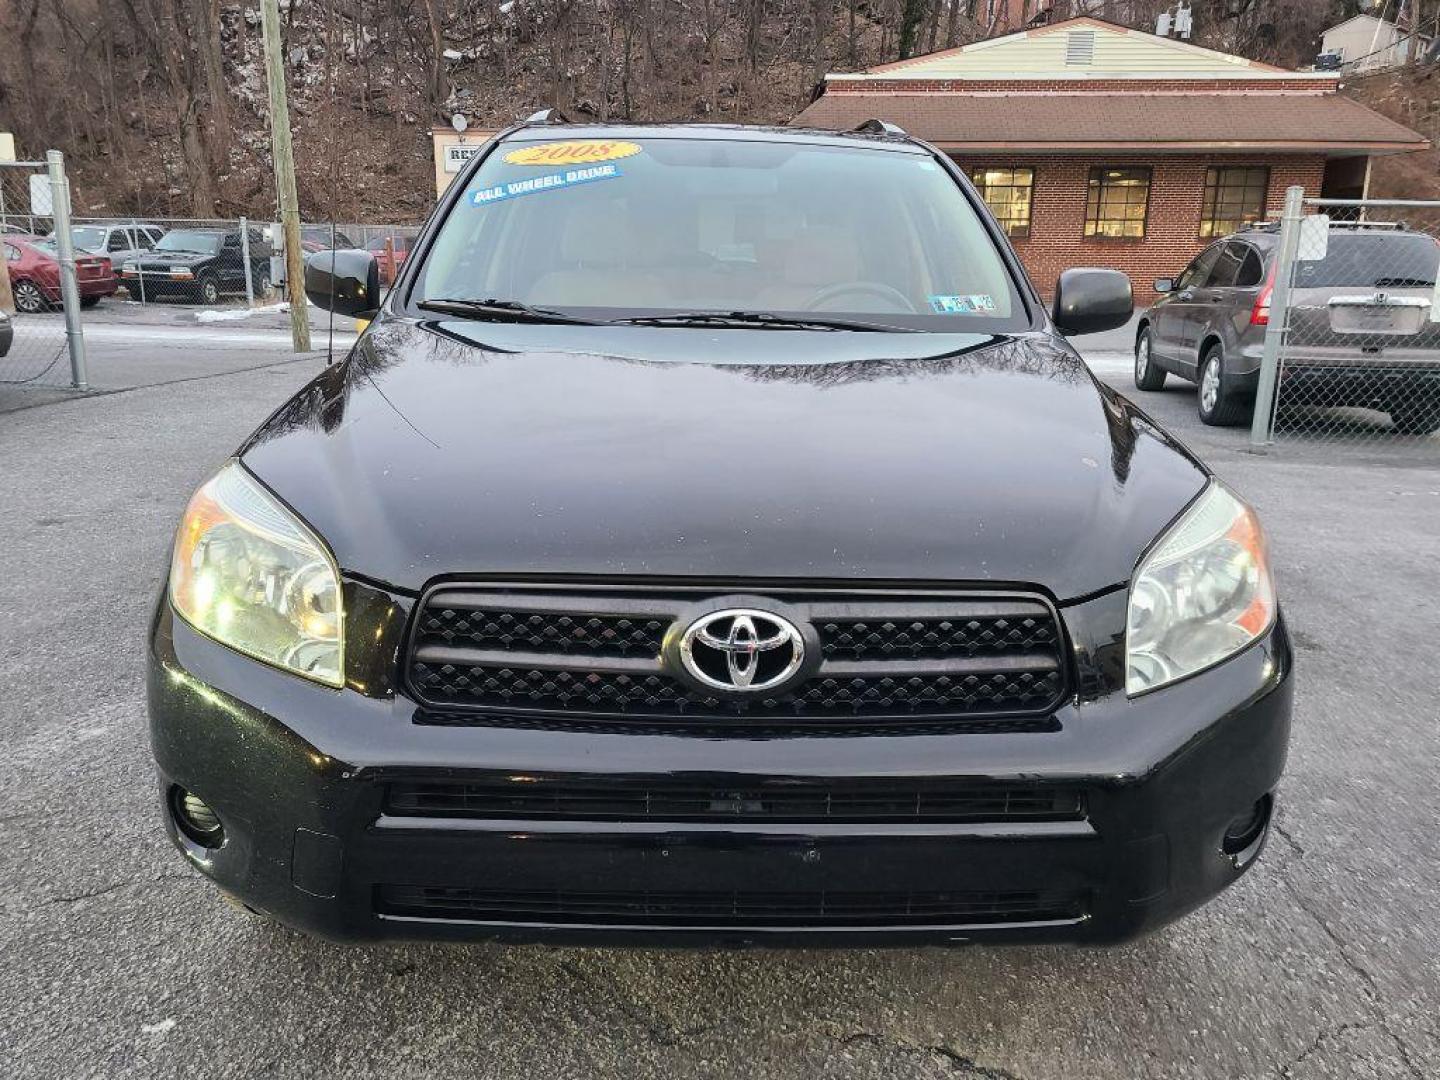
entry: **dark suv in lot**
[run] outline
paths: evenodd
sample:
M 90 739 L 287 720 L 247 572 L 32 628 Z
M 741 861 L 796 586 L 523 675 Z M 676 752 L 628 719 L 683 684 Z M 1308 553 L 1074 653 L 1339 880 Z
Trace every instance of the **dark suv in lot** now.
M 196 493 L 185 510 L 149 634 L 149 708 L 165 825 L 185 860 L 246 907 L 326 938 L 501 938 L 642 943 L 943 944 L 974 940 L 1120 941 L 1181 915 L 1238 879 L 1265 845 L 1289 738 L 1292 658 L 1256 513 L 1141 411 L 1096 380 L 1061 335 L 1122 326 L 1131 312 L 1129 280 L 1111 270 L 1067 270 L 1048 313 L 974 189 L 945 155 L 879 122 L 853 133 L 754 128 L 561 126 L 537 119 L 493 138 L 451 187 L 382 304 L 374 256 L 359 250 L 311 255 L 306 288 L 315 303 L 374 320 L 350 354 L 282 405 Z
M 1334 223 L 1320 258 L 1301 258 L 1291 291 L 1285 374 L 1292 397 L 1338 406 L 1372 407 L 1389 414 L 1397 430 L 1424 435 L 1440 429 L 1440 324 L 1427 318 L 1440 258 L 1440 243 L 1428 235 L 1380 225 Z M 1199 418 L 1208 425 L 1231 425 L 1251 420 L 1269 315 L 1279 243 L 1278 227 L 1261 225 L 1212 243 L 1176 278 L 1156 281 L 1161 297 L 1139 320 L 1135 346 L 1135 385 L 1145 391 L 1161 390 L 1169 373 L 1197 383 Z
M 151 251 L 127 260 L 119 266 L 120 279 L 135 300 L 151 300 L 161 297 L 178 297 L 196 303 L 214 306 L 226 294 L 244 294 L 246 290 L 246 253 L 239 229 L 176 228 L 162 236 Z M 270 248 L 259 229 L 248 228 L 248 248 L 251 286 L 256 297 L 270 292 Z

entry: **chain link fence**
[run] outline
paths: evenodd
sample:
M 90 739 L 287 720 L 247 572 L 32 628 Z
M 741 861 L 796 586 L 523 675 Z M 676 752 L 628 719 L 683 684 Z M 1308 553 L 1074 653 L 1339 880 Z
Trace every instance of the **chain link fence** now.
M 136 216 L 128 218 L 104 217 L 72 219 L 72 233 L 78 254 L 110 259 L 117 281 L 117 299 L 122 302 L 205 308 L 271 307 L 282 304 L 285 273 L 282 230 L 278 224 L 241 218 L 211 219 Z M 420 226 L 312 222 L 301 225 L 301 241 L 304 257 L 333 248 L 359 248 L 370 251 L 378 261 L 383 284 L 392 282 L 405 260 Z
M 1402 447 L 1440 456 L 1440 296 L 1436 287 L 1440 256 L 1440 202 L 1306 199 L 1297 188 L 1290 191 L 1281 233 L 1252 434 L 1254 444 L 1315 442 Z
M 0 385 L 69 386 L 76 381 L 71 364 L 65 312 L 61 251 L 49 237 L 55 223 L 55 185 L 46 162 L 0 162 L 0 301 Z M 90 303 L 93 295 L 107 286 L 90 278 L 99 269 L 83 263 L 75 269 L 86 278 L 78 290 L 80 303 Z
M 292 347 L 291 320 L 285 299 L 283 233 L 278 224 L 239 219 L 181 219 L 158 216 L 72 217 L 61 155 L 52 151 L 43 162 L 0 162 L 0 387 L 88 387 L 86 340 L 95 350 L 98 386 L 126 385 L 151 358 L 145 347 L 163 339 L 185 347 L 183 366 L 201 373 L 214 367 L 211 349 L 228 345 L 245 348 Z M 392 285 L 408 257 L 420 225 L 310 222 L 301 227 L 303 258 L 336 248 L 364 248 L 377 259 L 382 284 Z M 358 326 L 311 308 L 311 329 L 346 334 Z

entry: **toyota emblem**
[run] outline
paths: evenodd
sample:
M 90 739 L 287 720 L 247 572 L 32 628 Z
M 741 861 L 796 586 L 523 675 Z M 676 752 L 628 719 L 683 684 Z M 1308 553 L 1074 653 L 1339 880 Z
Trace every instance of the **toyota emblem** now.
M 772 689 L 786 682 L 801 668 L 805 655 L 805 644 L 800 631 L 788 620 L 772 612 L 738 608 L 717 611 L 698 618 L 687 627 L 679 641 L 680 660 L 688 674 L 702 685 L 721 691 L 756 693 Z

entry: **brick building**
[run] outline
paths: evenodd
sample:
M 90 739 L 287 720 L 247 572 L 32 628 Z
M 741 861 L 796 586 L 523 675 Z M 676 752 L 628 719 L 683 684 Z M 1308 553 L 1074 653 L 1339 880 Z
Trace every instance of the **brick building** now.
M 1336 73 L 1290 71 L 1089 18 L 1078 18 L 852 74 L 828 74 L 818 97 L 791 122 L 798 126 L 845 130 L 872 118 L 890 121 L 950 154 L 964 167 L 1008 233 L 1037 286 L 1048 294 L 1059 271 L 1069 266 L 1098 264 L 1128 272 L 1142 304 L 1153 299 L 1152 280 L 1177 273 L 1205 244 L 1249 221 L 1279 216 L 1287 186 L 1301 183 L 1312 196 L 1357 197 L 1366 192 L 1370 157 L 1426 149 L 1424 137 L 1339 94 Z

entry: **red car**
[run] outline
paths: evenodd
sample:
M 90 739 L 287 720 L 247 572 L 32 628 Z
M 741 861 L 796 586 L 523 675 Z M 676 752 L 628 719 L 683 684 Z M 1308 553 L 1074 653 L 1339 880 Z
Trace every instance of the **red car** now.
M 391 285 L 408 256 L 412 238 L 405 236 L 386 236 L 382 235 L 369 240 L 366 245 L 366 249 L 376 256 L 379 266 L 380 281 L 384 285 Z
M 35 236 L 6 234 L 3 238 L 4 253 L 16 309 L 28 313 L 40 313 L 61 302 L 60 273 L 57 250 L 52 241 Z M 116 292 L 119 284 L 110 260 L 103 256 L 78 254 L 75 259 L 78 290 L 82 307 L 92 307 L 101 299 Z

